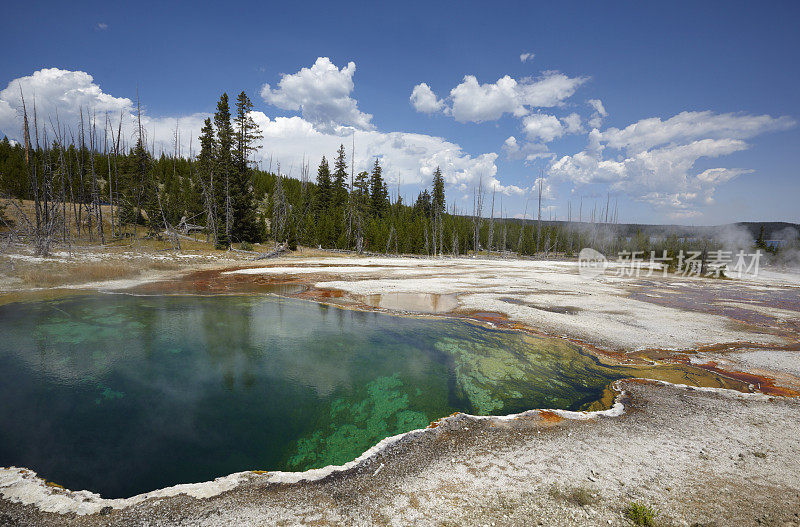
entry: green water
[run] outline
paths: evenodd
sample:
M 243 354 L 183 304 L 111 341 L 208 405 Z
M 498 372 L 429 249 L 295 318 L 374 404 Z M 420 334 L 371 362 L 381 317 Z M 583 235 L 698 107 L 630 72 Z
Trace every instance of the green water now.
M 0 466 L 25 466 L 70 489 L 88 489 L 109 497 L 124 497 L 179 483 L 203 481 L 241 470 L 300 470 L 348 462 L 385 437 L 426 426 L 432 421 L 458 410 L 478 414 L 506 414 L 539 407 L 575 409 L 598 398 L 605 385 L 622 375 L 562 341 L 541 339 L 515 332 L 492 330 L 458 320 L 409 318 L 353 311 L 277 297 L 92 295 L 53 301 L 0 305 Z

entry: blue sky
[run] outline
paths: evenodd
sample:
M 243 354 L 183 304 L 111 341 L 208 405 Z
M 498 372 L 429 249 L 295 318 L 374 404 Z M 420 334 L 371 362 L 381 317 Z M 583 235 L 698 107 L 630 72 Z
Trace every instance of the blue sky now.
M 750 3 L 738 2 L 650 2 L 468 3 L 338 3 L 252 4 L 238 13 L 214 3 L 67 4 L 5 5 L 0 37 L 4 51 L 0 64 L 0 129 L 14 139 L 20 133 L 14 98 L 20 84 L 36 95 L 38 107 L 69 119 L 81 105 L 101 113 L 129 112 L 138 87 L 155 142 L 168 149 L 177 119 L 185 149 L 222 91 L 248 91 L 266 131 L 262 154 L 296 177 L 302 157 L 332 156 L 339 141 L 349 146 L 355 129 L 357 169 L 381 154 L 390 178 L 401 181 L 400 193 L 410 198 L 427 182 L 433 166 L 444 165 L 449 198 L 470 209 L 472 190 L 479 180 L 501 192 L 506 215 L 521 214 L 539 174 L 546 192 L 547 213 L 564 219 L 569 201 L 576 210 L 582 198 L 585 211 L 613 196 L 624 222 L 711 224 L 742 220 L 800 220 L 800 172 L 797 153 L 800 142 L 800 31 L 800 4 L 793 2 Z M 421 82 L 428 87 L 419 89 L 416 107 L 409 98 Z M 589 100 L 601 101 L 603 114 Z

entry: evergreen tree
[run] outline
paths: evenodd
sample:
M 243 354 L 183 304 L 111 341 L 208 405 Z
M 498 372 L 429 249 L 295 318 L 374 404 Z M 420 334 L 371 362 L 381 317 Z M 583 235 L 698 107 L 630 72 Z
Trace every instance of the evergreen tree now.
M 438 252 L 440 256 L 443 251 L 443 224 L 442 220 L 446 210 L 445 200 L 444 181 L 440 168 L 438 165 L 433 175 L 432 190 L 432 213 L 434 236 L 435 240 L 434 247 L 434 253 Z
M 342 143 L 337 153 L 337 157 L 334 165 L 333 182 L 333 202 L 336 207 L 341 207 L 346 203 L 348 190 L 346 181 L 347 177 L 347 165 L 344 147 Z
M 445 197 L 444 180 L 439 166 L 438 165 L 433 175 L 432 190 L 432 200 L 433 214 L 444 215 L 446 210 Z
M 370 178 L 370 202 L 372 215 L 379 216 L 384 212 L 387 205 L 388 193 L 382 175 L 382 167 L 381 167 L 378 159 L 376 158 Z
M 765 240 L 765 232 L 763 223 L 760 227 L 759 234 L 756 240 L 755 244 L 756 248 L 761 249 L 767 249 L 767 244 Z
M 27 171 L 25 163 L 24 151 L 22 145 L 18 142 L 12 145 L 8 138 L 4 136 L 2 143 L 0 143 L 0 190 L 7 192 L 13 196 L 21 198 L 27 198 L 29 193 L 29 188 L 26 184 L 27 178 Z
M 333 189 L 330 170 L 328 162 L 324 155 L 318 168 L 317 181 L 317 198 L 316 207 L 317 219 L 327 212 L 332 201 L 332 193 Z
M 256 143 L 262 136 L 258 127 L 250 115 L 253 105 L 244 91 L 239 94 L 236 104 L 236 115 L 234 120 L 235 130 L 235 147 L 233 153 L 234 175 L 230 188 L 231 198 L 231 209 L 233 218 L 231 230 L 231 235 L 233 240 L 249 242 L 257 242 L 263 239 L 257 216 L 256 204 L 251 189 L 251 172 L 248 162 L 249 156 L 260 148 Z
M 156 163 L 150 155 L 145 149 L 141 141 L 137 142 L 137 150 L 142 159 L 139 169 L 140 183 L 141 187 L 139 204 L 144 213 L 145 217 L 145 224 L 150 235 L 160 232 L 164 227 L 162 215 L 162 209 L 160 201 L 160 190 L 158 182 L 164 178 L 157 178 Z
M 415 213 L 423 216 L 427 218 L 431 216 L 432 210 L 432 201 L 431 196 L 427 188 L 423 190 L 423 192 L 419 193 L 416 201 L 414 207 Z
M 356 175 L 353 183 L 354 203 L 357 216 L 362 220 L 365 218 L 369 211 L 369 200 L 370 196 L 369 187 L 369 172 L 363 171 Z
M 220 186 L 217 196 L 217 229 L 216 244 L 218 248 L 223 249 L 230 247 L 233 216 L 232 210 L 231 187 L 234 169 L 232 156 L 233 138 L 233 132 L 228 95 L 224 92 L 217 105 L 217 111 L 214 116 L 214 120 L 217 136 L 216 172 Z
M 360 197 L 365 198 L 369 196 L 369 172 L 363 171 L 356 175 L 353 186 L 354 186 L 354 192 Z
M 202 190 L 205 203 L 206 225 L 207 232 L 213 236 L 216 245 L 217 226 L 219 197 L 217 196 L 219 184 L 215 179 L 216 155 L 217 146 L 214 129 L 210 118 L 206 118 L 199 139 L 201 147 L 200 153 L 197 159 L 197 174 Z
M 141 211 L 146 208 L 146 191 L 149 187 L 148 182 L 151 176 L 152 159 L 144 146 L 142 138 L 139 137 L 134 148 L 130 152 L 122 166 L 123 191 L 120 196 L 120 218 L 123 223 L 144 224 L 144 218 Z

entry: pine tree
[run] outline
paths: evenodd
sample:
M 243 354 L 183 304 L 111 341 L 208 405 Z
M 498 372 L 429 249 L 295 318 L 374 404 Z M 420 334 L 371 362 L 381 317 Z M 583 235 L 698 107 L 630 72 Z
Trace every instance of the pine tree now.
M 230 247 L 233 216 L 232 209 L 231 190 L 232 180 L 234 176 L 234 170 L 232 154 L 233 140 L 233 132 L 228 95 L 224 92 L 218 103 L 214 119 L 217 135 L 216 173 L 221 187 L 217 193 L 217 229 L 216 244 L 218 248 L 224 249 Z
M 337 157 L 334 164 L 333 183 L 333 200 L 334 206 L 339 207 L 344 205 L 347 201 L 347 194 L 348 190 L 346 181 L 347 177 L 347 165 L 344 146 L 343 143 L 337 153 Z
M 359 197 L 364 198 L 369 197 L 369 172 L 363 171 L 356 175 L 353 186 L 354 186 L 354 190 Z
M 146 225 L 150 234 L 152 235 L 162 230 L 165 226 L 162 220 L 162 209 L 159 201 L 160 197 L 160 191 L 155 169 L 155 162 L 141 144 L 137 148 L 138 151 L 140 147 L 144 153 L 143 156 L 144 161 L 140 168 L 141 180 L 141 196 L 140 203 L 146 217 Z
M 120 201 L 120 218 L 123 223 L 141 224 L 145 221 L 141 211 L 146 209 L 146 192 L 149 186 L 148 181 L 152 176 L 151 172 L 152 160 L 144 145 L 141 137 L 136 140 L 136 145 L 126 157 L 122 168 L 123 190 Z
M 381 167 L 378 159 L 376 158 L 370 178 L 370 199 L 371 211 L 374 216 L 380 216 L 384 211 L 386 207 L 388 198 L 388 193 L 382 175 L 382 167 Z
M 0 147 L 0 189 L 8 193 L 13 196 L 21 198 L 27 198 L 28 188 L 25 183 L 27 179 L 27 173 L 23 148 L 19 142 L 13 145 L 5 135 Z
M 438 165 L 433 175 L 432 190 L 433 227 L 435 240 L 434 247 L 434 253 L 438 252 L 440 256 L 443 251 L 443 217 L 446 210 L 444 184 L 444 180 L 440 168 Z
M 218 207 L 219 199 L 217 195 L 219 191 L 218 183 L 215 179 L 216 159 L 216 153 L 217 147 L 214 129 L 210 118 L 206 118 L 199 138 L 201 149 L 197 161 L 197 177 L 201 186 L 205 205 L 206 223 L 207 232 L 213 236 L 216 246 Z
M 440 168 L 438 165 L 433 175 L 432 190 L 432 205 L 434 214 L 444 215 L 446 208 L 445 198 L 444 181 Z
M 317 196 L 316 207 L 317 219 L 327 212 L 332 201 L 332 192 L 333 188 L 330 170 L 328 162 L 324 155 L 318 168 L 317 181 Z
M 425 217 L 430 217 L 432 209 L 432 205 L 431 196 L 427 188 L 423 190 L 423 192 L 419 193 L 416 201 L 414 207 L 416 213 L 421 215 Z
M 756 248 L 761 249 L 765 249 L 767 248 L 767 244 L 765 240 L 765 232 L 764 225 L 760 226 L 759 234 L 756 240 L 755 244 Z
M 250 242 L 257 242 L 263 239 L 257 216 L 256 204 L 251 191 L 251 172 L 248 162 L 249 156 L 260 148 L 256 143 L 262 136 L 258 127 L 250 115 L 253 105 L 244 91 L 239 94 L 236 104 L 236 115 L 234 120 L 235 132 L 235 147 L 233 153 L 234 175 L 231 186 L 231 208 L 233 217 L 231 235 L 234 240 Z
M 370 204 L 369 179 L 369 172 L 363 171 L 356 174 L 353 184 L 353 190 L 356 213 L 359 220 L 363 222 L 369 211 Z

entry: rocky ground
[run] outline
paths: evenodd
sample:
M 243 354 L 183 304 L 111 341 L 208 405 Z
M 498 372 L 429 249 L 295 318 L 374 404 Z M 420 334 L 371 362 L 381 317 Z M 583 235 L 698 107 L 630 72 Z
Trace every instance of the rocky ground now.
M 800 525 L 800 399 L 697 389 L 657 383 L 625 380 L 622 384 L 624 411 L 587 416 L 535 411 L 516 419 L 478 419 L 460 415 L 443 420 L 437 427 L 388 441 L 344 467 L 300 474 L 242 473 L 212 482 L 166 489 L 127 500 L 104 500 L 94 495 L 48 486 L 28 470 L 0 469 L 0 525 L 247 525 L 256 524 L 369 525 L 633 525 L 624 512 L 633 501 L 658 511 L 656 525 Z M 136 266 L 115 276 L 77 277 L 37 285 L 38 294 L 62 294 L 65 289 L 119 289 L 157 280 L 164 289 L 241 292 L 252 284 L 304 283 L 309 289 L 298 296 L 362 308 L 470 316 L 576 340 L 599 353 L 622 360 L 691 362 L 745 381 L 769 393 L 794 393 L 800 390 L 800 275 L 771 269 L 749 280 L 716 280 L 653 275 L 636 279 L 608 274 L 592 280 L 579 276 L 575 262 L 541 262 L 508 260 L 320 257 L 318 252 L 257 263 L 240 254 L 145 255 Z M 71 255 L 58 255 L 39 263 L 31 255 L 0 255 L 0 266 L 15 269 L 0 274 L 1 301 L 28 296 L 32 281 L 62 268 L 82 269 L 92 262 L 76 263 Z M 115 261 L 133 259 L 120 249 Z M 181 276 L 195 270 L 191 283 Z
M 201 499 L 184 494 L 161 498 L 150 498 L 122 508 L 106 508 L 93 515 L 55 514 L 8 499 L 0 500 L 0 522 L 9 525 L 315 525 L 633 525 L 624 512 L 634 501 L 658 511 L 655 525 L 800 525 L 800 435 L 796 433 L 800 415 L 799 399 L 690 388 L 643 381 L 623 381 L 618 387 L 624 391 L 622 415 L 580 419 L 563 412 L 530 412 L 513 419 L 476 419 L 461 414 L 444 420 L 437 427 L 406 435 L 346 470 L 311 481 L 283 483 L 283 474 L 241 474 L 237 487 Z M 4 495 L 14 491 L 14 484 L 4 483 Z
M 458 300 L 457 312 L 491 311 L 500 313 L 519 323 L 554 335 L 565 336 L 610 349 L 625 351 L 648 349 L 693 349 L 704 346 L 750 341 L 759 344 L 785 344 L 785 337 L 795 336 L 800 329 L 800 274 L 772 272 L 772 279 L 761 281 L 662 276 L 660 272 L 638 277 L 617 276 L 613 266 L 604 275 L 593 278 L 580 276 L 576 261 L 540 261 L 461 258 L 432 260 L 393 258 L 314 258 L 296 262 L 273 262 L 265 266 L 232 271 L 237 274 L 304 278 L 318 288 L 340 290 L 352 296 L 364 296 L 411 293 L 421 294 L 456 295 Z

